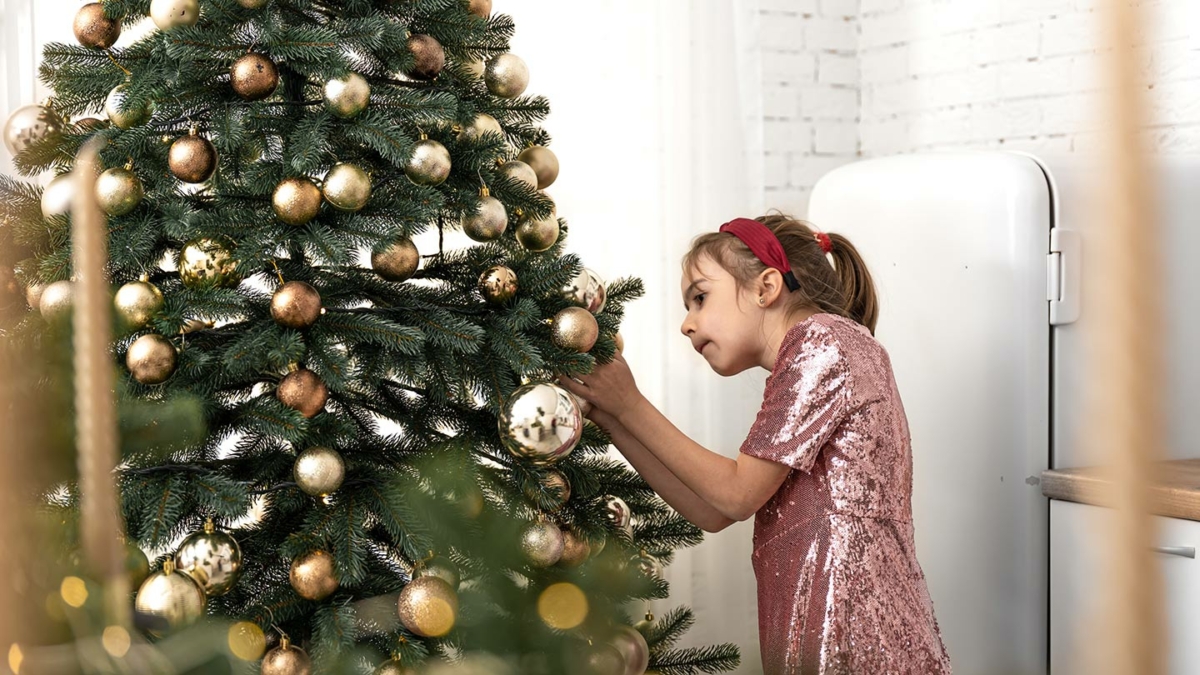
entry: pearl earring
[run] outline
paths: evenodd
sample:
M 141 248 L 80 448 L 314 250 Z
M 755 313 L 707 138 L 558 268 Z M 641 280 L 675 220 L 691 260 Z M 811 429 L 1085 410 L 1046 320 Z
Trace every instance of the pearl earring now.
M 765 303 L 765 299 L 762 297 L 759 298 L 759 303 L 760 305 L 764 305 Z

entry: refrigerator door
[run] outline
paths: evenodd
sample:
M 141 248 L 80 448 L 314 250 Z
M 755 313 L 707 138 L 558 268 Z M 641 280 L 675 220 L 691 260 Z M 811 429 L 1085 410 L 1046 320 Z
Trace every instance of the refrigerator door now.
M 1047 294 L 1047 256 L 1052 216 L 1051 192 L 1042 169 L 1032 157 L 1014 153 L 982 152 L 914 155 L 868 160 L 842 167 L 823 177 L 813 189 L 809 218 L 818 229 L 847 235 L 863 255 L 879 289 L 881 312 L 877 336 L 890 353 L 911 428 L 914 466 L 913 504 L 918 556 L 927 578 L 936 614 L 956 672 L 961 675 L 1046 673 L 1047 658 L 1048 507 L 1039 487 L 1040 472 L 1048 468 L 1050 341 Z

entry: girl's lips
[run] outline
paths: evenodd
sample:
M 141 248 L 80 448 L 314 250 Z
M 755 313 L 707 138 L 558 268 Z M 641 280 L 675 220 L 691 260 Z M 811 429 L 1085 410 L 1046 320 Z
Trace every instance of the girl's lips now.
M 700 344 L 700 345 L 696 347 L 696 351 L 702 354 L 705 347 L 712 343 L 709 341 L 705 341 Z

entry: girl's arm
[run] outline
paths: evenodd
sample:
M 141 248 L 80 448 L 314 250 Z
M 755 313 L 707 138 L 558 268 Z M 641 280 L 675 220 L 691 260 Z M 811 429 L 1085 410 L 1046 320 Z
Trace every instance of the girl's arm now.
M 611 416 L 595 408 L 589 415 L 590 419 L 606 431 L 617 448 L 655 492 L 683 517 L 706 532 L 719 532 L 735 522 L 711 506 L 688 487 L 660 461 L 626 428 Z

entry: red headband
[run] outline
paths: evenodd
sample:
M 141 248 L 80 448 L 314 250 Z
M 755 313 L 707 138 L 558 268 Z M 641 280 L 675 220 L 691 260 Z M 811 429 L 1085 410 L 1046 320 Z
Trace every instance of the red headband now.
M 790 291 L 799 289 L 799 284 L 793 272 L 789 261 L 780 241 L 768 227 L 759 221 L 745 218 L 737 218 L 722 225 L 718 230 L 723 233 L 727 232 L 742 240 L 764 264 L 781 272 Z

